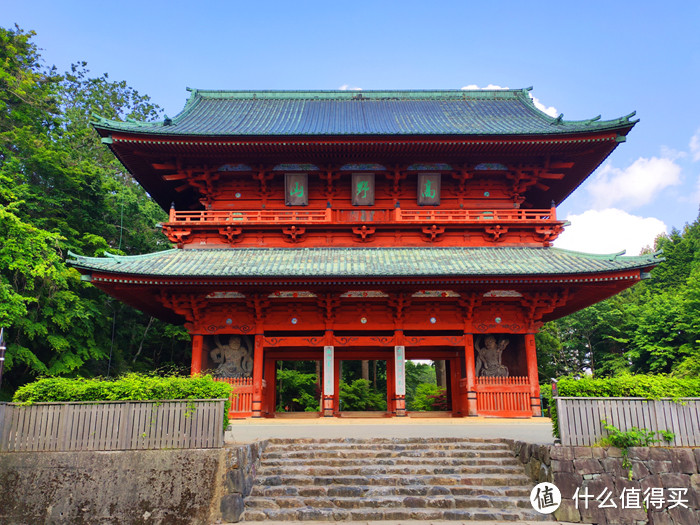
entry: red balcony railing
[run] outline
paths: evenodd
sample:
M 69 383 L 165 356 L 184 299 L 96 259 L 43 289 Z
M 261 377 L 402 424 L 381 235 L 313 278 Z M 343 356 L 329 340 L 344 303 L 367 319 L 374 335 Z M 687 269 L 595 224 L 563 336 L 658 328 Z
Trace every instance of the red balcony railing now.
M 555 208 L 537 210 L 511 209 L 478 210 L 472 209 L 444 209 L 430 208 L 406 210 L 401 208 L 383 209 L 364 209 L 360 208 L 340 209 L 296 209 L 234 210 L 177 211 L 170 209 L 169 226 L 226 225 L 236 224 L 245 225 L 318 224 L 353 224 L 364 223 L 387 224 L 423 224 L 427 223 L 456 224 L 482 223 L 492 221 L 512 223 L 533 222 L 557 222 Z

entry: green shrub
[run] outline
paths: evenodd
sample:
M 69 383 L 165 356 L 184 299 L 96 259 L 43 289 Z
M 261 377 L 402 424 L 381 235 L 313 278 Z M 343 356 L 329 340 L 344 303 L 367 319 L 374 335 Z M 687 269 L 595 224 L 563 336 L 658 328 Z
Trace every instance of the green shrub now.
M 115 379 L 94 379 L 53 377 L 43 378 L 20 387 L 14 394 L 13 402 L 28 404 L 45 402 L 149 400 L 226 399 L 224 414 L 224 426 L 228 425 L 229 396 L 232 388 L 226 383 L 214 381 L 210 375 L 193 377 L 173 376 L 162 377 L 135 373 L 131 373 Z
M 622 453 L 622 467 L 628 470 L 628 479 L 632 480 L 632 465 L 629 459 L 629 448 L 634 447 L 647 447 L 662 440 L 655 438 L 655 433 L 645 428 L 632 427 L 626 431 L 622 431 L 613 425 L 608 424 L 606 420 L 602 420 L 603 427 L 610 434 L 600 439 L 599 446 L 613 446 L 619 448 Z M 658 431 L 666 441 L 671 442 L 675 437 L 674 433 L 666 430 Z
M 446 390 L 439 387 L 435 384 L 429 383 L 424 383 L 417 386 L 415 392 L 414 397 L 408 409 L 414 411 L 442 411 L 447 410 Z
M 320 411 L 320 403 L 318 393 L 318 376 L 314 373 L 305 373 L 295 370 L 289 370 L 281 369 L 276 371 L 278 390 L 277 395 L 281 399 L 276 409 L 279 413 L 286 410 L 295 411 L 316 412 Z
M 340 384 L 340 397 L 341 409 L 347 411 L 381 411 L 387 409 L 386 396 L 382 393 L 371 388 L 369 381 L 364 379 L 356 379 L 349 384 L 342 381 Z
M 619 376 L 607 378 L 599 378 L 585 377 L 578 379 L 570 376 L 561 378 L 557 383 L 558 395 L 562 397 L 638 397 L 648 399 L 693 397 L 700 397 L 700 378 L 681 378 L 664 375 L 642 375 L 624 374 Z M 554 436 L 559 437 L 558 418 L 555 402 L 550 405 L 550 416 L 552 420 Z

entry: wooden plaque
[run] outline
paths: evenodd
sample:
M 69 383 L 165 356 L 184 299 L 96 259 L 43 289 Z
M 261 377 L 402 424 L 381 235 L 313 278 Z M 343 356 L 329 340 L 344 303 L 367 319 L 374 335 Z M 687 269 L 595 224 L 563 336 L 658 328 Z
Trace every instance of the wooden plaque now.
M 356 206 L 370 206 L 374 205 L 375 199 L 375 173 L 352 173 L 352 186 L 351 190 L 352 200 L 352 204 Z
M 418 204 L 424 206 L 438 206 L 440 203 L 440 196 L 441 174 L 437 173 L 421 173 L 418 175 L 417 198 Z
M 304 206 L 308 205 L 308 174 L 304 173 L 287 173 L 285 176 L 285 204 L 289 206 Z

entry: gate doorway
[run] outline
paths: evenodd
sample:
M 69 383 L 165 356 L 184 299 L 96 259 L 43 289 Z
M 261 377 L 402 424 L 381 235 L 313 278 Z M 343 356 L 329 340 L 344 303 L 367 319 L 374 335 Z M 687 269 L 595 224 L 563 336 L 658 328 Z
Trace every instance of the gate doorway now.
M 445 361 L 407 360 L 405 367 L 406 399 L 406 409 L 411 417 L 448 417 L 448 391 L 449 385 L 446 378 Z
M 339 364 L 339 411 L 341 416 L 348 417 L 360 417 L 387 416 L 389 403 L 387 391 L 387 364 L 385 360 L 341 360 Z
M 275 415 L 301 415 L 318 416 L 320 412 L 321 394 L 321 362 L 316 360 L 298 361 L 287 361 L 277 360 L 275 364 Z

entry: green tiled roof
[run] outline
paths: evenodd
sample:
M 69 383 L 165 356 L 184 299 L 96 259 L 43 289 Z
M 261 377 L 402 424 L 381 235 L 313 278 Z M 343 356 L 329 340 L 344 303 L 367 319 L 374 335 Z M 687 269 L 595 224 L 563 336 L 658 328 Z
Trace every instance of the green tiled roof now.
M 99 118 L 93 123 L 103 136 L 115 131 L 164 136 L 249 137 L 272 136 L 408 135 L 494 136 L 499 135 L 544 135 L 587 132 L 605 130 L 629 130 L 636 121 L 629 121 L 633 114 L 619 119 L 603 121 L 598 117 L 582 121 L 567 121 L 549 116 L 535 107 L 527 89 L 515 90 L 387 91 L 215 91 L 193 90 L 182 112 L 174 118 L 155 123 L 120 122 Z
M 481 248 L 269 248 L 214 249 L 175 249 L 138 256 L 113 256 L 99 258 L 71 255 L 70 264 L 81 270 L 144 276 L 163 277 L 248 278 L 281 277 L 295 278 L 308 277 L 342 278 L 347 277 L 467 277 L 508 275 L 536 276 L 542 275 L 593 274 L 605 272 L 647 268 L 658 264 L 659 260 L 655 255 L 624 257 L 618 255 L 593 255 L 552 248 L 506 247 L 485 247 Z

